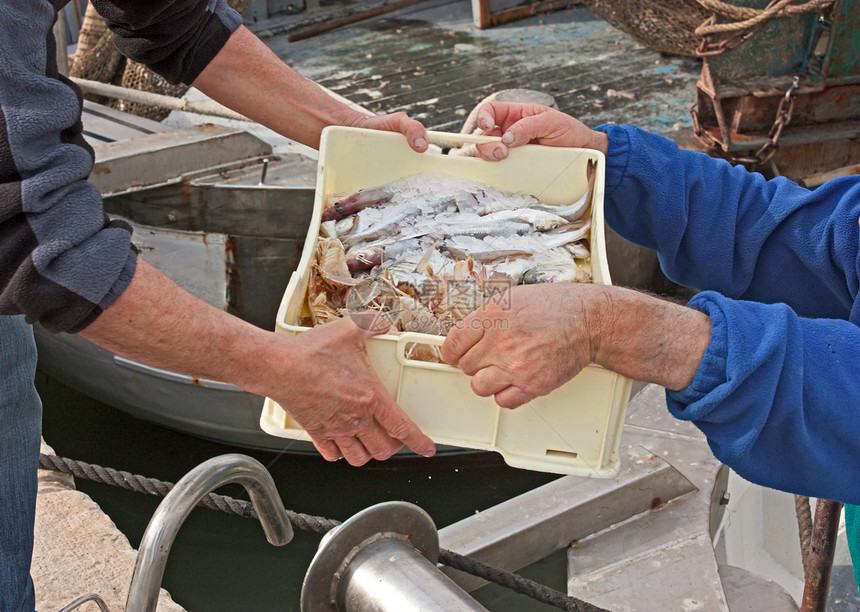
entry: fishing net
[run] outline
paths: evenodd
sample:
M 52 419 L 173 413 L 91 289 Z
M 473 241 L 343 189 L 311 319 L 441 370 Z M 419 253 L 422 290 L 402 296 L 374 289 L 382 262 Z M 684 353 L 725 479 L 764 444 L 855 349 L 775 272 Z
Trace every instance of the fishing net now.
M 698 0 L 583 0 L 583 3 L 599 17 L 628 34 L 638 42 L 661 53 L 692 57 L 696 56 L 695 50 L 702 38 L 693 32 L 713 14 L 701 5 Z

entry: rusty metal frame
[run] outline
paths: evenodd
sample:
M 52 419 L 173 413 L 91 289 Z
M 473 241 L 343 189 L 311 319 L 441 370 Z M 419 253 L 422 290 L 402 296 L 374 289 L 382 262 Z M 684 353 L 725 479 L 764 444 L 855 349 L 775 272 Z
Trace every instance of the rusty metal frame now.
M 510 8 L 494 13 L 490 9 L 490 0 L 472 0 L 473 22 L 478 29 L 485 29 L 539 14 L 562 9 L 580 3 L 574 0 L 540 0 L 531 2 L 526 5 Z
M 775 23 L 730 35 L 703 39 L 699 50 L 703 58 L 703 67 L 697 86 L 697 101 L 691 109 L 694 132 L 699 141 L 712 152 L 737 162 L 762 164 L 769 159 L 780 145 L 790 146 L 829 141 L 856 139 L 860 134 L 860 74 L 855 62 L 845 60 L 845 51 L 852 48 L 851 33 L 860 21 L 860 3 L 855 0 L 838 0 L 828 18 L 809 15 L 802 21 Z M 824 56 L 816 46 L 825 31 L 828 38 L 821 39 Z M 834 54 L 839 57 L 839 65 L 832 63 Z
M 838 502 L 819 499 L 817 502 L 810 549 L 801 608 L 801 612 L 825 612 L 828 597 L 839 524 L 843 504 Z

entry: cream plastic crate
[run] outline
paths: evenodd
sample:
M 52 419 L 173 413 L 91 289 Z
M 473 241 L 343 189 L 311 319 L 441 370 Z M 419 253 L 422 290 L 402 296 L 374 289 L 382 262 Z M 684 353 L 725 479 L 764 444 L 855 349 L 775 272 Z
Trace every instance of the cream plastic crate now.
M 501 408 L 490 398 L 477 397 L 470 388 L 470 378 L 456 367 L 407 359 L 405 351 L 410 342 L 441 345 L 444 337 L 413 333 L 375 336 L 368 341 L 369 358 L 385 387 L 415 423 L 438 444 L 499 452 L 510 466 L 540 471 L 595 477 L 614 477 L 619 469 L 618 448 L 632 381 L 593 364 L 555 391 L 515 410 Z M 330 194 L 346 194 L 429 170 L 490 184 L 501 190 L 528 192 L 548 204 L 565 205 L 579 198 L 586 188 L 586 162 L 591 159 L 598 163 L 592 206 L 593 221 L 590 242 L 594 283 L 611 284 L 605 254 L 603 215 L 604 157 L 599 151 L 530 145 L 513 149 L 506 161 L 492 162 L 466 157 L 413 152 L 401 134 L 344 127 L 330 127 L 323 130 L 318 167 L 315 207 L 299 266 L 290 279 L 277 315 L 276 332 L 298 334 L 309 329 L 298 324 L 308 314 L 306 296 L 309 275 L 325 199 Z M 265 400 L 260 427 L 270 435 L 310 441 L 304 429 L 270 398 Z M 490 142 L 493 138 L 431 132 L 432 140 L 455 144 Z

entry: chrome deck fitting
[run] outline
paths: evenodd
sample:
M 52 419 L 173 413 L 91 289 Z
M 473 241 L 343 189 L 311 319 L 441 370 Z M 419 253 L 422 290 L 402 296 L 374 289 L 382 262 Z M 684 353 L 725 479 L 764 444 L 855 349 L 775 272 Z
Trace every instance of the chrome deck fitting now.
M 439 549 L 438 533 L 430 516 L 418 506 L 403 502 L 385 502 L 363 510 L 325 535 L 304 579 L 301 597 L 301 612 L 416 612 L 422 610 L 444 610 L 448 612 L 473 611 L 487 611 L 437 568 Z

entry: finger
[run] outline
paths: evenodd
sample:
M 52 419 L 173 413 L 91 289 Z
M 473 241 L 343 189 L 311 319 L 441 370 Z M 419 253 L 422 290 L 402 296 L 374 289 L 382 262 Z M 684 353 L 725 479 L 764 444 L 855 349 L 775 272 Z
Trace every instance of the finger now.
M 456 324 L 449 332 L 440 350 L 440 354 L 445 361 L 452 365 L 458 365 L 460 358 L 476 344 L 483 336 L 485 331 L 483 325 L 471 324 L 478 320 L 479 314 L 476 310 L 468 316 L 462 321 Z
M 503 131 L 512 124 L 527 116 L 540 112 L 540 108 L 546 108 L 538 105 L 495 101 L 490 101 L 481 106 L 476 116 L 476 122 L 479 127 L 486 130 L 498 127 Z
M 471 387 L 475 394 L 482 397 L 487 397 L 495 395 L 501 392 L 509 387 L 511 382 L 497 366 L 489 366 L 478 371 L 471 379 Z
M 426 137 L 426 129 L 419 121 L 412 119 L 404 112 L 400 112 L 386 115 L 367 117 L 363 117 L 354 123 L 355 127 L 360 127 L 400 132 L 405 136 L 410 147 L 417 152 L 424 152 L 428 147 L 428 143 Z
M 434 441 L 424 434 L 397 404 L 390 398 L 375 415 L 377 421 L 390 437 L 404 444 L 414 452 L 425 457 L 432 457 L 436 451 Z
M 357 436 L 361 442 L 373 458 L 381 461 L 389 458 L 399 450 L 403 445 L 400 441 L 393 438 L 375 421 L 369 431 L 361 433 Z
M 409 117 L 405 112 L 399 112 L 388 116 L 394 121 L 395 126 L 395 130 L 405 135 L 410 146 L 414 150 L 418 152 L 422 152 L 426 150 L 428 146 L 426 135 L 426 128 L 418 121 Z
M 335 438 L 334 440 L 343 456 L 351 466 L 362 466 L 370 460 L 371 455 L 364 446 L 361 441 L 354 437 L 349 436 Z
M 417 152 L 423 152 L 427 150 L 428 144 L 425 126 L 415 119 L 408 118 L 403 121 L 402 126 L 400 131 L 406 135 L 410 147 Z
M 484 336 L 468 350 L 465 354 L 461 356 L 457 365 L 466 375 L 473 376 L 483 369 L 494 366 L 498 361 L 498 356 L 493 354 L 498 352 L 498 346 L 495 346 Z
M 483 159 L 489 161 L 500 161 L 507 158 L 509 151 L 508 147 L 501 142 L 494 142 L 477 145 L 478 156 Z
M 311 438 L 315 447 L 322 457 L 328 461 L 336 461 L 342 458 L 342 454 L 337 446 L 333 441 L 321 439 L 319 440 Z
M 495 401 L 500 407 L 512 409 L 519 407 L 533 400 L 537 396 L 513 385 L 495 394 Z
M 510 147 L 520 146 L 552 136 L 557 128 L 557 119 L 555 123 L 551 114 L 542 113 L 541 114 L 525 117 L 507 127 L 501 138 L 501 143 Z
M 494 129 L 497 125 L 495 114 L 495 109 L 491 103 L 481 105 L 476 115 L 476 125 L 486 133 Z

